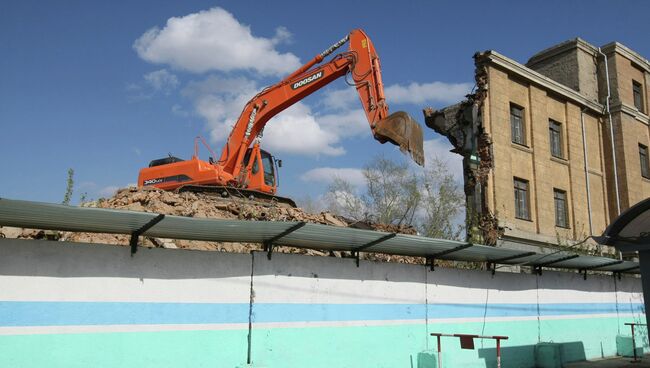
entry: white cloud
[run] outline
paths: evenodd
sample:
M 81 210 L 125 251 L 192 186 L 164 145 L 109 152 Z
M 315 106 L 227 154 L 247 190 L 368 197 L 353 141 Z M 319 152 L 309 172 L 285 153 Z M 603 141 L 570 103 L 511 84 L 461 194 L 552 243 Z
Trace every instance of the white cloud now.
M 342 89 L 329 90 L 325 91 L 324 97 L 322 99 L 322 103 L 325 108 L 338 110 L 339 109 L 349 109 L 355 107 L 362 108 L 358 93 L 355 88 L 350 86 L 350 87 Z
M 148 85 L 155 91 L 160 91 L 166 94 L 168 94 L 173 90 L 177 88 L 179 84 L 179 80 L 176 76 L 165 69 L 161 69 L 153 72 L 148 73 L 143 76 Z
M 404 86 L 397 84 L 389 86 L 385 89 L 386 98 L 389 104 L 401 103 L 418 104 L 423 104 L 428 102 L 453 103 L 457 102 L 463 99 L 465 95 L 469 93 L 473 86 L 471 83 L 455 83 L 432 82 L 428 83 L 414 83 Z
M 281 152 L 312 155 L 322 155 L 336 156 L 344 154 L 345 150 L 339 145 L 340 141 L 340 136 L 333 132 L 324 129 L 318 122 L 308 106 L 298 102 L 269 121 L 265 128 L 263 141 L 265 146 L 273 152 Z
M 271 38 L 257 37 L 253 35 L 249 26 L 242 24 L 229 12 L 219 7 L 210 9 L 180 17 L 170 17 L 162 29 L 155 27 L 148 30 L 134 42 L 133 47 L 141 58 L 151 63 L 166 64 L 176 68 L 198 73 L 214 70 L 227 72 L 237 70 L 251 70 L 266 75 L 286 74 L 301 66 L 298 57 L 291 53 L 281 53 L 274 48 L 279 44 L 290 40 L 291 35 L 285 27 L 277 27 L 275 35 Z
M 172 113 L 177 116 L 186 118 L 190 116 L 192 114 L 189 112 L 179 104 L 174 104 L 173 106 L 172 104 L 171 111 Z
M 351 110 L 342 110 L 326 114 L 317 114 L 316 119 L 321 126 L 326 130 L 333 133 L 341 138 L 348 138 L 357 136 L 366 137 L 371 137 L 371 130 L 365 114 L 362 109 L 355 109 Z
M 276 116 L 268 122 L 264 131 L 263 143 L 266 148 L 274 152 L 279 152 L 312 155 L 327 155 L 334 156 L 344 154 L 345 150 L 340 146 L 340 142 L 345 133 L 354 133 L 359 131 L 359 114 L 333 115 L 327 115 L 319 116 L 313 113 L 309 107 L 302 103 L 297 103 Z M 207 120 L 212 142 L 222 142 L 228 137 L 233 125 L 240 116 L 242 110 L 248 101 L 260 90 L 254 81 L 242 77 L 232 78 L 226 78 L 218 76 L 211 76 L 202 82 L 191 82 L 181 93 L 192 100 L 197 114 Z
M 199 82 L 191 82 L 185 87 L 181 93 L 192 101 L 194 105 L 195 112 L 206 120 L 212 141 L 216 142 L 225 140 L 228 136 L 234 124 L 239 117 L 245 105 L 257 92 L 257 87 L 255 82 L 242 77 L 232 78 L 226 78 L 218 76 L 211 76 L 204 80 Z
M 453 175 L 457 182 L 462 183 L 463 179 L 462 156 L 458 154 L 449 151 L 454 148 L 444 136 L 429 140 L 425 140 L 423 146 L 425 154 L 425 167 L 435 159 L 438 159 L 446 163 L 450 171 Z
M 285 43 L 290 43 L 292 42 L 292 38 L 293 36 L 287 28 L 283 26 L 281 26 L 276 28 L 276 32 L 274 36 L 271 40 L 274 46 L 280 44 Z
M 339 178 L 345 180 L 351 184 L 358 187 L 362 186 L 366 184 L 366 180 L 363 174 L 363 170 L 356 168 L 342 168 L 322 167 L 318 168 L 312 169 L 304 173 L 300 178 L 304 181 L 325 184 L 331 183 L 334 179 Z

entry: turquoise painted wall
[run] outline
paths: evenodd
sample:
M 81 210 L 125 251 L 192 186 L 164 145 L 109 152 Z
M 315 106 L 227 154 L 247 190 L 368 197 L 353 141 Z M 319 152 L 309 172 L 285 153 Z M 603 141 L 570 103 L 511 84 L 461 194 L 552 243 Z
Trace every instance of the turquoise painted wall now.
M 247 345 L 247 330 L 225 331 L 173 331 L 126 333 L 50 334 L 0 336 L 0 367 L 231 367 L 246 367 Z M 262 328 L 253 330 L 252 367 L 311 367 L 315 368 L 344 367 L 406 367 L 437 368 L 436 345 L 435 338 L 427 337 L 427 324 L 356 327 Z M 616 336 L 608 332 L 617 330 L 618 320 L 606 319 L 559 320 L 541 323 L 541 340 L 565 344 L 570 352 L 567 362 L 616 355 Z M 539 325 L 536 321 L 512 322 L 451 324 L 429 324 L 429 330 L 444 331 L 453 330 L 457 333 L 475 333 L 483 331 L 489 335 L 495 333 L 508 335 L 510 339 L 502 344 L 504 367 L 534 367 L 534 348 L 538 341 Z M 476 350 L 461 350 L 457 338 L 442 338 L 443 367 L 495 367 L 495 344 L 493 340 L 476 341 Z M 558 335 L 557 330 L 564 330 L 565 339 Z M 566 333 L 571 331 L 588 333 Z M 594 325 L 601 326 L 595 331 Z M 580 337 L 572 339 L 569 335 Z

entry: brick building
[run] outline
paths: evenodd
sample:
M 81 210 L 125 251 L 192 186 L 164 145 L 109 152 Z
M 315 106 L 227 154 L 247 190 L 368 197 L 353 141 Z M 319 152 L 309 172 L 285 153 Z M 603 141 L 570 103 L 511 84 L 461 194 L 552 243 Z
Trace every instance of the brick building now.
M 599 235 L 619 212 L 650 196 L 650 174 L 648 150 L 650 143 L 650 61 L 619 43 L 610 43 L 599 49 L 581 39 L 574 39 L 541 51 L 523 65 L 494 51 L 479 52 L 474 56 L 476 89 L 466 100 L 438 111 L 425 109 L 425 119 L 428 126 L 449 138 L 456 152 L 463 155 L 468 213 L 468 237 L 475 242 L 523 248 L 548 244 L 570 245 L 591 235 Z

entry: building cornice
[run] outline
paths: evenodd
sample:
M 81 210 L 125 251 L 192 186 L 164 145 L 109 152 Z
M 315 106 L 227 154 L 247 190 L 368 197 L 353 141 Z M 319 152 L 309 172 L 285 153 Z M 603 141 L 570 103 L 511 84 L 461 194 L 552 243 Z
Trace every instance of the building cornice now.
M 601 46 L 601 51 L 607 55 L 609 55 L 613 53 L 617 53 L 630 60 L 638 67 L 650 73 L 650 61 L 621 43 L 616 42 L 612 42 L 602 47 Z
M 569 100 L 602 115 L 605 106 L 597 102 L 586 98 L 578 92 L 559 83 L 495 51 L 490 50 L 482 53 L 478 53 L 475 57 L 479 64 L 487 61 L 494 65 L 498 66 L 532 83 L 542 87 Z
M 647 115 L 641 112 L 637 109 L 624 103 L 620 103 L 615 105 L 611 106 L 610 111 L 613 113 L 620 112 L 624 113 L 633 117 L 637 120 L 646 125 L 650 125 L 650 117 Z

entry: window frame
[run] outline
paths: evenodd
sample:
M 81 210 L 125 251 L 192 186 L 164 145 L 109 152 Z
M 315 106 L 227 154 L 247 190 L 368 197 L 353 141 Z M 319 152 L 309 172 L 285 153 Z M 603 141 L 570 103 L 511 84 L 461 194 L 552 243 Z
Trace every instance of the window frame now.
M 511 133 L 511 142 L 517 144 L 527 147 L 527 143 L 525 117 L 525 108 L 514 103 L 510 103 L 509 105 Z M 516 125 L 519 127 L 520 133 L 520 140 L 516 140 L 515 127 Z M 518 116 L 512 112 L 518 110 L 520 115 Z M 515 124 L 515 118 L 518 119 L 518 123 Z
M 568 203 L 567 198 L 567 192 L 564 190 L 556 188 L 553 188 L 554 202 L 555 226 L 563 228 L 570 228 L 569 223 Z M 558 204 L 559 201 L 562 201 L 561 213 L 557 210 L 559 209 Z M 562 218 L 564 222 L 562 224 Z M 561 214 L 562 216 L 558 216 Z
M 551 156 L 561 159 L 565 159 L 564 154 L 563 140 L 562 127 L 562 123 L 549 118 L 549 136 L 550 150 Z M 554 136 L 557 136 L 557 145 L 558 153 L 554 152 Z
M 529 181 L 518 177 L 513 177 L 515 216 L 516 219 L 531 221 L 530 201 L 529 186 Z M 523 203 L 523 206 L 519 205 Z
M 632 92 L 633 90 L 633 101 L 634 105 L 640 112 L 645 113 L 644 108 L 644 103 L 643 84 L 634 80 L 632 80 L 633 87 Z
M 638 144 L 639 150 L 639 157 L 640 163 L 641 175 L 643 178 L 650 179 L 650 159 L 648 150 L 648 146 L 647 146 L 640 143 Z

